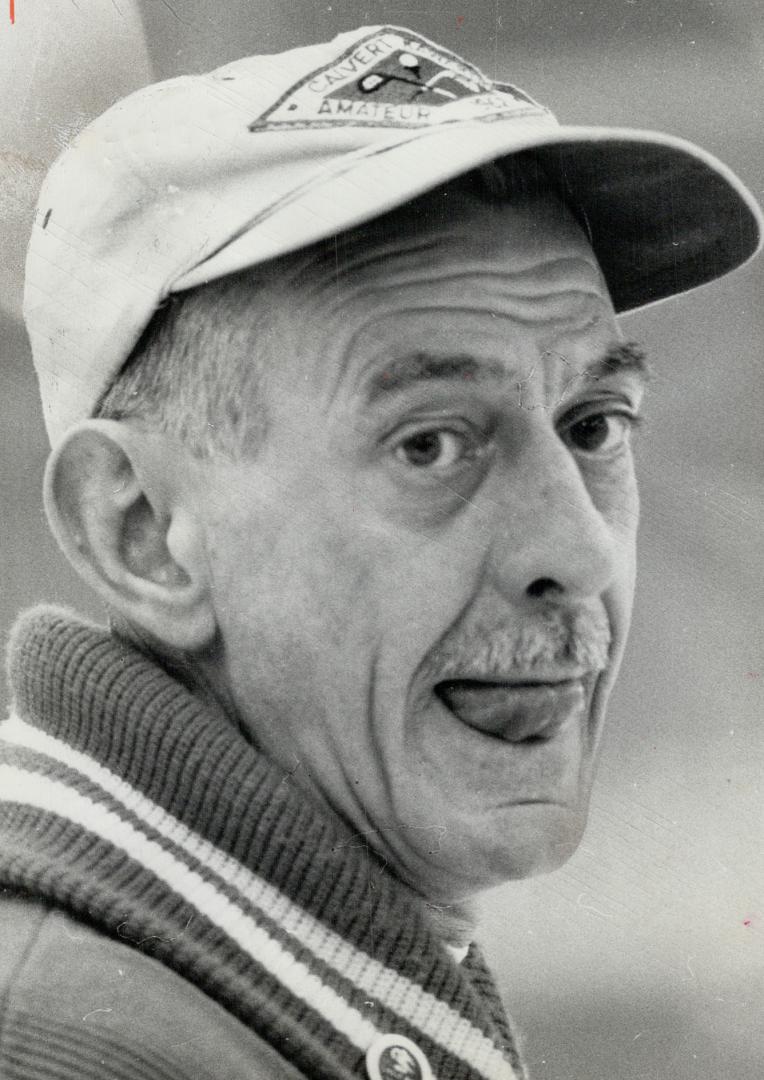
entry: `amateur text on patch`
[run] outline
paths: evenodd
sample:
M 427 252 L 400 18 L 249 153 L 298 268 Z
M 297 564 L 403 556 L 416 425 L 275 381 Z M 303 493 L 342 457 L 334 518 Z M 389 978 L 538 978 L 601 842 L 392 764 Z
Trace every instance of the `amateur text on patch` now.
M 360 41 L 330 64 L 314 71 L 294 85 L 249 126 L 253 132 L 287 128 L 325 127 L 346 124 L 356 126 L 409 127 L 531 113 L 546 113 L 545 109 L 513 85 L 492 83 L 479 69 L 417 35 L 386 27 Z

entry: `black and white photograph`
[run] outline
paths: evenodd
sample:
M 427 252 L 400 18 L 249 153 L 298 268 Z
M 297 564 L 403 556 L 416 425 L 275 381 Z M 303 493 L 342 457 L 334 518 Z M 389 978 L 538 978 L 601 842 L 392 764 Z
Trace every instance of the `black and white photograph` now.
M 764 260 L 764 14 L 753 0 L 482 0 L 433 3 L 213 0 L 0 0 L 0 627 L 5 664 L 0 704 L 0 1080 L 761 1080 L 764 1057 L 764 468 Z

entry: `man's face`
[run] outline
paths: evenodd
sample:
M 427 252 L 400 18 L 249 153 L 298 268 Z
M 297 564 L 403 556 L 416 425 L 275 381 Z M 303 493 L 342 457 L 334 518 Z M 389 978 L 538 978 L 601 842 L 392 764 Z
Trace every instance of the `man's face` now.
M 270 291 L 275 309 L 265 392 L 270 424 L 264 444 L 249 462 L 214 467 L 206 496 L 214 596 L 222 638 L 228 691 L 253 739 L 303 787 L 327 802 L 397 873 L 433 902 L 455 901 L 496 883 L 558 866 L 573 852 L 583 831 L 603 710 L 619 664 L 630 617 L 638 504 L 628 434 L 641 397 L 640 365 L 623 346 L 596 259 L 568 213 L 550 196 L 525 205 L 493 205 L 454 192 L 434 203 L 425 199 L 337 249 L 337 263 L 304 267 Z

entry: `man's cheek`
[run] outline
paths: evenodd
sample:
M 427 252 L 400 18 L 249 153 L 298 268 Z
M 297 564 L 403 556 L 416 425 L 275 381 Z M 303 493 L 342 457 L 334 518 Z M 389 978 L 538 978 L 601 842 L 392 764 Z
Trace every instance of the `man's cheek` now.
M 621 542 L 630 544 L 636 534 L 639 518 L 639 501 L 637 483 L 631 454 L 626 453 L 617 461 L 600 465 L 592 464 L 586 469 L 584 477 L 587 489 L 594 505 L 613 533 Z
M 480 591 L 482 578 L 481 560 L 475 558 L 468 545 L 428 544 L 393 566 L 386 575 L 379 564 L 376 569 L 379 578 L 377 590 L 381 602 L 380 621 L 386 632 L 386 651 L 395 653 L 401 657 L 401 665 L 411 676 L 425 656 L 440 640 Z

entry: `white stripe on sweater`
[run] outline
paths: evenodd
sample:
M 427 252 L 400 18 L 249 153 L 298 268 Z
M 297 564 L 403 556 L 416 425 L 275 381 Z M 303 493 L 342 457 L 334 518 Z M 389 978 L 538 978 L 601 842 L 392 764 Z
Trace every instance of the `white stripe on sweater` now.
M 414 982 L 355 947 L 300 907 L 279 890 L 187 827 L 113 773 L 88 756 L 15 716 L 0 724 L 0 736 L 9 742 L 49 756 L 85 775 L 147 824 L 221 878 L 328 966 L 358 986 L 365 994 L 404 1017 L 432 1040 L 463 1060 L 490 1080 L 516 1080 L 516 1075 L 508 1062 L 489 1039 L 457 1011 Z

